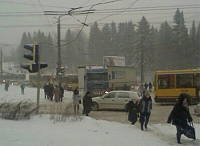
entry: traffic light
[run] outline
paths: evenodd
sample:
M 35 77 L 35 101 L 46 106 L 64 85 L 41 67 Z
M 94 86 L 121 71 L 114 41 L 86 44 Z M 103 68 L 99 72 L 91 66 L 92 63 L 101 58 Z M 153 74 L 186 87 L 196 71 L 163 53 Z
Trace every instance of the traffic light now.
M 28 64 L 23 64 L 22 63 L 21 68 L 23 68 L 27 70 L 31 73 L 33 73 L 38 72 L 39 68 L 39 45 L 33 44 L 28 44 L 24 45 L 24 48 L 30 51 L 31 51 L 31 55 L 24 54 L 24 58 L 28 59 L 29 61 L 30 59 L 30 63 Z M 46 63 L 40 63 L 40 69 L 44 68 L 48 66 Z
M 55 74 L 53 77 L 53 80 L 57 79 L 56 78 Z
M 59 75 L 63 75 L 65 72 L 65 67 L 60 67 L 60 68 L 59 72 L 60 70 Z

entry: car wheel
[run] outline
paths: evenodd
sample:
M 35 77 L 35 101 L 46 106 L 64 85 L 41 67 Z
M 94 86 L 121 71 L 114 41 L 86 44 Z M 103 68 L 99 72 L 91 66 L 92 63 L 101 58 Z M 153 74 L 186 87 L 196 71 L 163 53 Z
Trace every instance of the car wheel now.
M 92 109 L 93 111 L 97 111 L 99 108 L 99 107 L 98 103 L 94 102 L 93 101 Z

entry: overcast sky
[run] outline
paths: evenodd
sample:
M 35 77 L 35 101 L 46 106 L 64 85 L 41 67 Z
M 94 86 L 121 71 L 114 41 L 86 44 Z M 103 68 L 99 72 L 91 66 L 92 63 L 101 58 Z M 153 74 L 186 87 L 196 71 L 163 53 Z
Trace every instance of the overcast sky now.
M 94 13 L 87 16 L 86 23 L 90 25 L 97 21 L 101 27 L 106 23 L 110 23 L 113 21 L 117 23 L 120 22 L 127 22 L 131 20 L 136 24 L 141 20 L 142 16 L 145 16 L 151 25 L 159 28 L 160 24 L 166 20 L 167 20 L 171 26 L 173 23 L 173 17 L 176 10 L 178 8 L 183 11 L 186 24 L 189 27 L 192 23 L 193 20 L 200 23 L 200 0 L 55 0 L 0 0 L 0 48 L 14 49 L 19 45 L 21 38 L 23 32 L 30 32 L 32 33 L 39 30 L 46 33 L 46 34 L 51 33 L 54 40 L 56 40 L 57 36 L 57 30 L 56 25 L 58 16 L 48 15 L 44 15 L 44 11 L 62 11 L 66 13 L 72 8 L 83 7 L 75 11 L 79 11 L 88 10 L 92 9 Z M 61 31 L 64 32 L 69 28 L 72 30 L 77 30 L 82 27 L 81 22 L 85 22 L 86 15 L 75 15 L 71 16 L 67 15 L 61 17 Z M 84 31 L 88 33 L 89 27 L 84 27 Z M 64 36 L 62 35 L 61 41 Z M 8 44 L 8 46 L 4 45 Z

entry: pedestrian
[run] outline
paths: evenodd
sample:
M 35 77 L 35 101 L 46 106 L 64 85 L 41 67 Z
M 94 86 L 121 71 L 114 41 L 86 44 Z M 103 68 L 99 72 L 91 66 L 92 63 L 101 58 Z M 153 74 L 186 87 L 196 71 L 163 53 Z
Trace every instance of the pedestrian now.
M 21 94 L 24 94 L 25 84 L 24 82 L 21 82 L 20 86 L 21 90 Z
M 137 101 L 134 102 L 132 99 L 131 101 L 129 101 L 126 107 L 126 112 L 128 112 L 128 119 L 131 123 L 133 126 L 137 120 L 139 112 L 139 107 L 138 109 L 139 106 Z
M 50 84 L 47 86 L 47 95 L 51 102 L 53 100 L 53 96 L 54 92 L 53 94 L 54 87 L 53 84 L 48 83 Z
M 123 88 L 124 90 L 128 90 L 128 87 L 126 83 L 124 83 L 124 87 Z
M 48 99 L 48 84 L 46 82 L 43 87 L 44 91 L 44 95 L 45 99 Z
M 92 107 L 92 98 L 90 92 L 91 91 L 87 91 L 84 97 L 83 98 L 83 113 L 86 114 L 87 117 L 91 111 Z
M 140 114 L 140 118 L 141 130 L 144 130 L 144 126 L 146 130 L 147 128 L 147 127 L 149 120 L 152 108 L 152 100 L 149 92 L 145 92 L 145 96 L 144 94 L 142 98 L 140 101 L 139 106 Z
M 145 82 L 144 86 L 146 91 L 147 91 L 148 86 L 149 85 Z
M 62 102 L 64 95 L 64 90 L 61 83 L 59 83 L 60 93 L 60 102 Z
M 174 106 L 168 118 L 168 119 L 167 123 L 171 123 L 172 121 L 172 124 L 176 126 L 177 134 L 176 132 L 177 143 L 180 144 L 181 144 L 181 136 L 184 132 L 184 130 L 187 126 L 188 128 L 188 122 L 192 122 L 193 120 L 190 114 L 189 109 L 189 101 L 190 95 L 185 93 L 181 93 L 178 98 L 178 100 L 177 102 Z
M 149 82 L 149 92 L 152 92 L 152 86 L 153 86 L 151 82 Z
M 78 88 L 76 88 L 73 93 L 73 98 L 72 96 L 73 99 L 74 111 L 75 115 L 77 113 L 79 113 L 79 93 Z
M 58 102 L 60 98 L 60 92 L 61 94 L 60 89 L 58 86 L 59 85 L 56 85 L 53 91 L 54 97 L 55 97 L 55 101 Z
M 5 90 L 8 91 L 9 85 L 9 81 L 7 79 L 5 82 Z
M 140 91 L 141 96 L 143 96 L 144 90 L 145 90 L 143 84 L 141 84 L 139 88 L 139 93 Z

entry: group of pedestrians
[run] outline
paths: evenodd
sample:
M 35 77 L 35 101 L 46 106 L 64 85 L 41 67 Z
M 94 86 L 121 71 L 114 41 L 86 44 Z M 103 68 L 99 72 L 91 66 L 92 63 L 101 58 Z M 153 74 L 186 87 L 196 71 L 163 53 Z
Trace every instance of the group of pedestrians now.
M 189 138 L 196 139 L 195 134 L 194 128 L 190 125 L 194 125 L 192 124 L 191 124 L 193 120 L 190 114 L 189 109 L 189 101 L 190 95 L 185 93 L 181 93 L 178 98 L 177 102 L 174 106 L 168 118 L 167 123 L 171 123 L 176 126 L 177 134 L 176 132 L 177 143 L 180 144 L 181 144 L 181 135 L 183 134 Z M 149 92 L 145 92 L 143 95 L 142 99 L 139 101 L 135 101 L 131 100 L 127 105 L 126 110 L 128 113 L 128 120 L 134 125 L 138 118 L 139 117 L 140 126 L 141 130 L 143 130 L 147 129 L 149 120 L 151 114 L 152 106 L 152 100 Z
M 83 97 L 81 99 L 81 96 L 79 96 L 79 92 L 77 88 L 76 88 L 73 93 L 73 97 L 74 111 L 75 114 L 79 113 L 79 104 L 83 103 L 81 104 L 83 104 L 83 109 L 82 113 L 86 115 L 87 116 L 89 116 L 90 111 L 91 113 L 92 105 L 92 98 L 90 92 L 91 91 L 87 91 Z
M 128 113 L 128 119 L 131 123 L 132 124 L 134 125 L 137 120 L 138 116 L 139 117 L 139 121 L 141 126 L 141 130 L 147 129 L 147 127 L 149 120 L 152 108 L 152 100 L 149 92 L 145 92 L 145 95 L 143 95 L 142 99 L 139 101 L 134 102 L 133 100 L 129 101 L 129 103 L 127 105 L 126 110 Z
M 141 96 L 145 95 L 145 92 L 152 92 L 153 86 L 153 85 L 150 81 L 149 83 L 145 82 L 144 84 L 142 83 L 139 87 L 139 91 Z
M 50 99 L 48 100 L 53 101 L 53 96 L 54 98 L 54 100 L 57 102 L 61 102 L 63 101 L 64 91 L 64 90 L 61 84 L 53 86 L 55 85 L 49 83 L 47 84 L 46 84 L 43 86 L 44 90 L 44 98 L 46 99 Z

